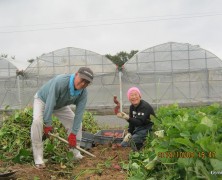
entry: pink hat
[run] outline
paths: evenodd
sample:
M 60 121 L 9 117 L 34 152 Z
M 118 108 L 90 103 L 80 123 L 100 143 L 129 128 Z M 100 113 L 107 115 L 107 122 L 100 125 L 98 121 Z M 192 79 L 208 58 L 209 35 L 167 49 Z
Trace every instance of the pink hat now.
M 128 100 L 130 96 L 130 94 L 133 92 L 131 91 L 135 91 L 138 92 L 141 97 L 141 93 L 140 90 L 136 87 L 132 87 L 128 90 L 127 94 Z

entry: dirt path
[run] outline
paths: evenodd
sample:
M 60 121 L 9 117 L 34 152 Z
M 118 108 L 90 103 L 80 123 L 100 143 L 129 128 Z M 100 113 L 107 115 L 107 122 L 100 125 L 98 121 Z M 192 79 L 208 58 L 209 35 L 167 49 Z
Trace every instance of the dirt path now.
M 54 179 L 59 180 L 76 180 L 80 179 L 95 180 L 120 179 L 122 180 L 127 179 L 127 171 L 123 169 L 124 164 L 128 164 L 128 160 L 130 149 L 127 148 L 115 147 L 111 144 L 107 145 L 98 145 L 89 150 L 89 152 L 93 153 L 97 158 L 92 158 L 86 155 L 81 161 L 77 162 L 73 162 L 73 168 L 67 168 L 62 165 L 58 164 L 47 164 L 47 168 L 43 170 L 39 170 L 34 167 L 33 163 L 27 164 L 14 164 L 7 162 L 2 162 L 0 159 L 0 173 L 5 172 L 12 170 L 17 170 L 15 176 L 9 179 L 32 180 L 43 180 L 47 179 L 54 180 Z M 103 115 L 105 116 L 99 115 L 101 116 L 95 116 L 96 120 L 101 127 L 107 126 L 111 128 L 119 127 L 124 128 L 127 124 L 125 121 L 120 119 L 113 115 Z M 3 118 L 0 117 L 0 124 Z

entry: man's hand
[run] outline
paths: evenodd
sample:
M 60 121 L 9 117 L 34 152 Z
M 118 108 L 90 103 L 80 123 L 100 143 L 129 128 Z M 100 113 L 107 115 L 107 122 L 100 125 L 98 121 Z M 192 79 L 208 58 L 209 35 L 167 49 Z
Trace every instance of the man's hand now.
M 127 133 L 123 140 L 124 142 L 128 142 L 132 137 L 131 133 Z
M 49 136 L 49 132 L 52 132 L 53 131 L 53 127 L 51 126 L 44 126 L 44 129 L 43 127 L 45 137 L 48 138 Z
M 127 115 L 127 114 L 123 112 L 119 112 L 118 114 L 117 112 L 117 117 L 124 119 L 128 121 L 129 119 L 129 115 Z
M 69 145 L 72 149 L 72 147 L 76 147 L 76 135 L 72 133 L 71 132 L 68 138 Z

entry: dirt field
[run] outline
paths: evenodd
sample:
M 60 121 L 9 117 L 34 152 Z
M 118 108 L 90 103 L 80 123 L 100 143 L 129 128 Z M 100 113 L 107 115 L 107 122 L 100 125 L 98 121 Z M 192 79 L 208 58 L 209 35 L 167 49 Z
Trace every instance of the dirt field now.
M 96 158 L 89 157 L 88 155 L 84 155 L 84 158 L 80 161 L 75 161 L 73 169 L 63 167 L 59 164 L 47 164 L 47 168 L 43 170 L 39 170 L 35 168 L 32 164 L 12 164 L 0 161 L 0 169 L 4 170 L 7 166 L 7 171 L 4 172 L 14 171 L 18 171 L 13 175 L 15 176 L 10 176 L 9 180 L 10 179 L 25 180 L 55 180 L 53 179 L 60 180 L 74 179 L 85 180 L 107 180 L 111 179 L 122 180 L 127 179 L 127 171 L 122 168 L 123 163 L 127 164 L 130 150 L 129 148 L 122 148 L 118 146 L 113 144 L 114 145 L 99 145 L 88 151 L 96 156 Z
M 73 168 L 67 168 L 62 165 L 58 164 L 46 164 L 47 168 L 43 170 L 39 170 L 35 168 L 33 164 L 13 164 L 9 162 L 3 162 L 0 160 L 0 179 L 6 179 L 1 177 L 2 174 L 12 171 L 16 171 L 15 175 L 8 178 L 8 179 L 23 180 L 51 180 L 56 179 L 60 180 L 83 179 L 91 180 L 98 179 L 105 179 L 103 180 L 112 179 L 127 179 L 127 171 L 122 168 L 123 163 L 128 163 L 128 155 L 131 149 L 126 148 L 114 147 L 110 144 L 111 145 L 99 145 L 88 151 L 96 156 L 96 158 L 92 158 L 82 153 L 85 157 L 80 161 L 73 161 Z M 120 120 L 116 118 L 117 117 L 112 115 L 104 116 L 98 116 L 97 114 L 96 118 L 99 125 L 102 126 L 120 127 L 122 128 L 126 126 L 125 121 Z M 0 116 L 0 125 L 2 120 L 2 116 Z

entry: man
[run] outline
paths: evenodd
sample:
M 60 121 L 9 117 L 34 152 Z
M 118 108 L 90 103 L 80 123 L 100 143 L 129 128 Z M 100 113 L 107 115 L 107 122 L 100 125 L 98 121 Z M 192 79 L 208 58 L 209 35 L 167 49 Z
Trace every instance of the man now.
M 121 144 L 121 146 L 126 147 L 130 145 L 130 141 L 132 146 L 133 150 L 139 150 L 141 149 L 149 131 L 151 131 L 153 124 L 151 121 L 150 117 L 151 115 L 155 116 L 154 110 L 153 109 L 150 104 L 145 101 L 141 99 L 141 95 L 140 91 L 137 87 L 133 87 L 128 90 L 127 95 L 128 98 L 131 104 L 130 107 L 128 116 L 126 113 L 122 112 L 117 113 L 117 117 L 124 119 L 129 123 L 128 133 L 124 138 Z
M 45 164 L 43 160 L 43 145 L 42 138 L 43 134 L 47 137 L 49 136 L 49 132 L 53 131 L 52 122 L 52 114 L 56 115 L 67 130 L 69 146 L 72 148 L 76 147 L 77 143 L 80 145 L 82 134 L 82 118 L 85 108 L 87 100 L 87 92 L 86 88 L 93 80 L 93 73 L 91 69 L 87 67 L 81 67 L 76 74 L 65 74 L 59 75 L 50 80 L 44 85 L 40 89 L 36 94 L 34 98 L 33 113 L 33 120 L 31 128 L 31 136 L 33 152 L 35 166 L 40 169 L 45 168 Z M 78 150 L 74 149 L 73 152 L 75 158 L 80 159 L 83 157 Z M 69 105 L 76 105 L 75 114 L 71 109 Z

